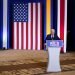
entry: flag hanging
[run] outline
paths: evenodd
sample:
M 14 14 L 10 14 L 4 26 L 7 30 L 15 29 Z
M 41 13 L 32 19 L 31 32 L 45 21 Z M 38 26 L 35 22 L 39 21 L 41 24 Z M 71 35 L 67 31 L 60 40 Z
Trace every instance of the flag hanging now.
M 14 17 L 13 24 L 13 48 L 16 49 L 25 49 L 32 50 L 30 49 L 35 50 L 40 50 L 42 47 L 41 48 L 42 44 L 42 37 L 41 39 L 42 35 L 41 37 L 42 33 L 42 15 L 41 17 L 42 13 L 42 9 L 41 11 L 42 7 L 41 9 L 41 3 L 27 3 L 25 4 L 14 4 L 13 7 L 14 11 L 13 9 L 13 19 Z
M 57 14 L 58 12 L 57 17 L 57 34 L 61 39 L 62 41 L 63 39 L 64 45 L 64 46 L 62 50 L 62 52 L 66 53 L 64 52 L 66 52 L 67 42 L 67 0 L 58 0 L 58 4 L 57 5 L 58 9 Z
M 64 45 L 64 46 L 61 51 L 64 52 L 66 52 L 67 42 L 67 0 L 46 0 L 46 18 L 47 16 L 46 21 L 46 34 L 45 38 L 47 35 L 48 33 L 49 35 L 51 28 L 54 28 L 56 32 L 56 33 L 59 37 L 62 41 L 63 39 Z

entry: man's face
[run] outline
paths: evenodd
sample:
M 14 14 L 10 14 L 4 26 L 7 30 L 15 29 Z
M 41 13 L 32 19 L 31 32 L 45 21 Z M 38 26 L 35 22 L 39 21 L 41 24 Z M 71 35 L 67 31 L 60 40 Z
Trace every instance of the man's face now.
M 53 29 L 51 29 L 51 34 L 54 35 L 55 34 L 55 30 Z

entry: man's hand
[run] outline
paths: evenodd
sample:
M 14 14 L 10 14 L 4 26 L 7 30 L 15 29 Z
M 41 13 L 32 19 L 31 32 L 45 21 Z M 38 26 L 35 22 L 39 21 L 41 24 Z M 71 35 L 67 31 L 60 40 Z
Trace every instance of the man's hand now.
M 46 45 L 48 44 L 44 43 L 44 48 L 46 48 Z

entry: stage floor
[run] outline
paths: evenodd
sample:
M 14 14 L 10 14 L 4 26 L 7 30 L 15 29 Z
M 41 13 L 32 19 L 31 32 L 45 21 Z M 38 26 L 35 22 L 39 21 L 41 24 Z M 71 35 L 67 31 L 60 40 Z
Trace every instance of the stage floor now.
M 48 73 L 46 72 L 48 57 L 48 52 L 46 51 L 42 51 L 44 50 L 39 51 L 35 50 L 36 51 L 29 50 L 31 51 L 27 50 L 2 50 L 4 51 L 0 50 L 0 75 L 68 75 L 66 74 L 71 75 L 75 75 L 75 52 L 66 53 L 64 54 L 60 54 L 60 60 L 62 71 L 58 73 Z

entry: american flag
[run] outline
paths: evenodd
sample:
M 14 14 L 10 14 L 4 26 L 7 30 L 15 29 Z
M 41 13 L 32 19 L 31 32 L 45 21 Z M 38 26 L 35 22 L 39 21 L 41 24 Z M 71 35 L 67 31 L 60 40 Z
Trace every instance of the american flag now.
M 19 4 L 14 4 L 13 7 L 14 11 L 13 9 L 13 20 L 14 18 L 13 23 L 13 49 L 20 49 L 35 50 L 41 50 L 42 48 L 42 16 L 41 18 L 42 14 L 42 8 L 41 3 L 26 3 L 24 4 L 20 3 L 22 4 L 17 3 Z

